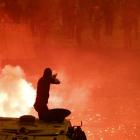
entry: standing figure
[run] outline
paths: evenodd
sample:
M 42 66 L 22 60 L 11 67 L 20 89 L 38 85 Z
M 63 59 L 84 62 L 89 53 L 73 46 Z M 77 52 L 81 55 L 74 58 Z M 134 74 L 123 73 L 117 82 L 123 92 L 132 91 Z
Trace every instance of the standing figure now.
M 47 105 L 49 96 L 50 84 L 60 84 L 60 81 L 56 78 L 57 74 L 52 75 L 52 70 L 50 68 L 46 68 L 44 71 L 44 74 L 43 75 L 39 80 L 37 84 L 37 93 L 36 100 L 34 106 L 35 110 L 39 113 L 38 114 L 40 120 L 44 120 L 44 122 L 47 118 L 48 110 L 49 110 Z

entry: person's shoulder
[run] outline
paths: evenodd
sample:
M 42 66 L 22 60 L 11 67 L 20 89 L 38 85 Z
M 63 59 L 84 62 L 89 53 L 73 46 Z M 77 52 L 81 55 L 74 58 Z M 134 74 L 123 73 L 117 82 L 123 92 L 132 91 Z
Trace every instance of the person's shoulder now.
M 45 82 L 50 82 L 51 79 L 50 78 L 42 77 L 38 80 L 38 83 Z
M 39 77 L 38 83 L 42 82 L 43 80 L 44 82 L 44 78 L 42 76 L 40 79 Z

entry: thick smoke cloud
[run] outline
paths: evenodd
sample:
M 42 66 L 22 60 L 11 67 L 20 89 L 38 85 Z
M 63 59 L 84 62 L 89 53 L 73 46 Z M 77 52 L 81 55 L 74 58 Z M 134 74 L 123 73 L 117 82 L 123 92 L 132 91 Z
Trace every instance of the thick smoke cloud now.
M 1 105 L 0 112 L 0 116 L 18 117 L 25 114 L 30 114 L 28 113 L 34 114 L 33 105 L 35 98 L 36 91 L 32 84 L 27 81 L 25 77 L 25 74 L 21 67 L 17 66 L 13 66 L 7 65 L 1 70 L 0 81 L 0 107 Z M 59 107 L 64 108 L 68 108 L 72 111 L 76 109 L 80 110 L 81 102 L 83 106 L 82 110 L 86 108 L 86 105 L 90 96 L 90 94 L 89 85 L 83 83 L 88 82 L 86 81 L 85 81 L 81 83 L 77 81 L 73 82 L 73 84 L 69 84 L 71 81 L 71 77 L 62 72 L 60 72 L 59 77 L 63 83 L 59 86 L 61 87 L 56 86 L 52 86 L 50 93 L 49 106 L 49 108 L 57 108 Z
M 34 100 L 37 81 L 42 74 L 45 67 L 51 67 L 57 73 L 61 83 L 59 86 L 51 86 L 49 104 L 50 108 L 58 107 L 69 108 L 72 112 L 71 120 L 75 122 L 82 120 L 89 139 L 105 139 L 109 140 L 115 139 L 120 140 L 129 139 L 137 139 L 139 120 L 139 96 L 140 70 L 139 63 L 140 59 L 139 44 L 139 19 L 139 0 L 94 0 L 19 0 L 0 0 L 0 67 L 2 70 L 0 80 L 0 106 L 1 104 L 0 116 L 19 116 L 26 113 L 35 114 L 31 108 Z M 28 103 L 20 108 L 16 105 L 21 103 Z M 32 98 L 29 103 L 27 101 L 30 94 Z M 23 70 L 27 76 L 24 78 Z M 32 91 L 24 91 L 26 88 Z M 9 64 L 12 66 L 5 66 Z M 32 83 L 33 87 L 29 84 Z M 14 67 L 18 65 L 19 67 Z
M 27 82 L 25 79 L 25 75 L 22 69 L 18 66 L 14 67 L 9 65 L 7 65 L 1 70 L 0 79 L 0 116 L 7 117 L 7 116 L 12 117 L 18 117 L 24 114 L 25 114 L 29 113 L 34 101 L 35 95 L 35 90 L 32 86 L 32 84 Z

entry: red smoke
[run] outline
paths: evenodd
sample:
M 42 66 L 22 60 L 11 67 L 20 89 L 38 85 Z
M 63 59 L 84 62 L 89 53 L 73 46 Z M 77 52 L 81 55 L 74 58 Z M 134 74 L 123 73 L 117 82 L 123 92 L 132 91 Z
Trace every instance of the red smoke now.
M 140 73 L 139 75 L 140 68 L 139 64 L 140 58 L 139 45 L 139 36 L 135 39 L 136 28 L 132 28 L 128 31 L 128 27 L 123 21 L 123 28 L 120 14 L 116 17 L 113 32 L 108 27 L 108 22 L 97 20 L 97 23 L 95 22 L 97 29 L 92 32 L 90 23 L 86 14 L 88 3 L 82 1 L 81 8 L 83 13 L 79 13 L 80 19 L 76 20 L 76 24 L 80 26 L 73 26 L 73 20 L 70 22 L 66 21 L 69 17 L 73 17 L 73 13 L 69 13 L 69 16 L 65 15 L 65 11 L 67 7 L 63 9 L 63 20 L 58 18 L 61 12 L 55 1 L 55 6 L 51 0 L 48 7 L 39 8 L 42 7 L 41 3 L 38 5 L 31 4 L 26 1 L 22 6 L 22 18 L 19 18 L 20 16 L 16 10 L 8 8 L 9 12 L 3 8 L 0 12 L 2 16 L 0 24 L 0 65 L 1 69 L 0 80 L 0 116 L 9 116 L 16 117 L 25 114 L 36 114 L 32 107 L 34 100 L 37 80 L 40 78 L 45 67 L 51 67 L 58 76 L 61 82 L 60 86 L 52 85 L 50 92 L 49 107 L 61 107 L 70 109 L 73 113 L 70 117 L 74 125 L 79 124 L 82 119 L 85 132 L 88 136 L 89 140 L 110 140 L 139 139 L 138 133 L 139 117 L 139 103 L 140 97 L 139 93 Z M 129 17 L 127 12 L 125 10 L 124 18 Z M 131 9 L 137 5 L 126 5 Z M 74 8 L 73 5 L 67 5 L 69 9 Z M 97 5 L 93 10 L 100 10 Z M 118 13 L 123 12 L 120 6 Z M 100 12 L 95 16 L 102 16 Z M 29 8 L 26 7 L 26 4 L 30 4 Z M 126 49 L 124 46 L 131 47 Z M 47 8 L 50 10 L 45 12 Z M 74 35 L 73 37 L 72 31 L 74 31 Z M 42 3 L 46 1 L 41 0 Z M 53 9 L 56 14 L 54 15 Z M 8 5 L 10 8 L 10 3 Z

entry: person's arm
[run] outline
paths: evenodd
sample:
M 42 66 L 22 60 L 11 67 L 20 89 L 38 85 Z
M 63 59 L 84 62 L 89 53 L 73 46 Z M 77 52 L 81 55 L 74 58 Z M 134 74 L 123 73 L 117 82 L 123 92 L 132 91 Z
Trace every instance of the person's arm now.
M 56 78 L 57 74 L 53 74 L 55 75 L 52 75 L 51 83 L 54 84 L 60 84 L 60 83 L 59 79 Z

